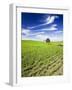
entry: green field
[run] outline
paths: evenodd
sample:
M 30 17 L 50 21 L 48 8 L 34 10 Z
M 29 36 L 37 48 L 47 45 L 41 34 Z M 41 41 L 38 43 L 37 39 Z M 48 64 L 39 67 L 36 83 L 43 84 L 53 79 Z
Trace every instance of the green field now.
M 63 42 L 51 42 L 49 43 L 37 41 L 27 40 L 22 40 L 21 43 L 21 60 L 22 58 L 21 65 L 21 76 L 24 77 L 39 76 L 50 76 L 63 75 Z

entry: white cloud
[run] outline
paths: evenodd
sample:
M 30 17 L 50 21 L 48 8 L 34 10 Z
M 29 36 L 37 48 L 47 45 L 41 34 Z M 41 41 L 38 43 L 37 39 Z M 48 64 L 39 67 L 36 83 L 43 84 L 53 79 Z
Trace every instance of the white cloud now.
M 28 27 L 29 29 L 33 29 L 38 27 L 46 25 L 46 23 L 42 23 L 44 24 L 40 24 L 32 27 Z
M 30 30 L 26 29 L 22 29 L 21 36 L 22 36 L 22 40 L 29 40 Z
M 48 38 L 52 41 L 62 41 L 63 39 L 63 37 L 62 36 L 52 35 L 54 36 L 50 35 L 38 35 L 34 38 L 38 41 L 44 41 Z
M 38 40 L 42 41 L 46 40 L 47 37 L 48 39 L 48 35 L 37 35 L 35 38 Z
M 43 28 L 42 30 L 46 31 L 50 31 L 57 30 L 57 24 L 52 24 L 54 25 L 50 25 L 52 26 L 48 28 Z
M 58 37 L 54 36 L 56 37 L 51 37 L 51 41 L 63 41 L 63 37 L 62 36 Z
M 30 38 L 30 37 L 26 35 L 22 35 L 22 40 L 32 40 L 32 38 Z
M 58 18 L 58 16 L 49 16 L 43 21 L 46 21 L 42 24 L 37 25 L 30 27 L 27 28 L 32 29 L 39 27 L 46 25 L 53 23 L 56 18 Z
M 58 16 L 48 16 L 46 19 L 46 24 L 50 24 L 53 23 L 56 18 L 58 18 Z
M 44 32 L 40 33 L 41 32 L 37 33 L 28 35 L 22 35 L 22 40 L 33 40 L 40 41 L 44 41 L 48 38 L 50 38 L 51 41 L 62 41 L 63 39 L 63 35 L 60 33 L 63 31 L 58 31 L 60 32 L 55 32 L 54 34 L 42 33 Z M 32 37 L 32 35 L 33 35 L 33 36 Z
M 43 35 L 39 35 L 35 36 L 35 39 L 34 40 L 40 41 L 44 41 L 48 38 L 52 41 L 62 41 L 63 39 L 63 37 L 62 36 L 54 35 L 49 35 L 45 34 Z
M 33 32 L 29 35 L 37 35 L 44 34 L 46 32 Z
M 51 41 L 62 41 L 63 39 L 63 34 L 62 36 L 63 31 L 61 29 L 60 31 L 58 30 L 57 29 L 57 24 L 52 24 L 50 28 L 45 28 L 41 30 L 43 31 L 39 31 L 35 32 L 31 30 L 25 29 L 22 30 L 22 40 L 32 40 L 41 41 L 45 41 L 47 39 L 45 38 L 50 38 Z M 54 33 L 50 34 L 45 32 L 50 30 L 51 31 L 56 30 L 58 31 L 54 31 Z M 25 34 L 25 35 L 24 36 L 24 34 Z
M 30 30 L 26 29 L 22 29 L 22 32 L 20 33 L 27 35 L 31 34 L 30 33 Z
M 23 29 L 22 32 L 22 40 L 34 40 L 41 41 L 46 40 L 44 39 L 48 36 L 45 36 L 45 32 L 32 32 L 32 31 L 27 29 Z M 25 35 L 24 36 L 24 34 L 25 34 Z
M 57 27 L 57 24 L 53 24 L 52 26 Z
M 55 27 L 50 27 L 52 28 L 47 29 L 51 31 L 52 30 L 57 30 L 57 28 Z

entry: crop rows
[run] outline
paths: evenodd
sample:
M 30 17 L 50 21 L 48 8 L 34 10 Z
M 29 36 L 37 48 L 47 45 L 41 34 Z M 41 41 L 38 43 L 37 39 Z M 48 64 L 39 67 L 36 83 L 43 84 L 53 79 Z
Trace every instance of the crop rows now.
M 22 77 L 26 76 L 24 77 L 37 76 L 49 76 L 58 75 L 62 75 L 63 73 L 63 56 L 62 47 L 58 46 L 57 45 L 56 43 L 55 47 L 52 43 L 51 45 L 45 45 L 42 47 L 38 46 L 33 46 L 32 44 L 28 50 L 28 46 L 27 48 L 25 45 L 24 50 L 26 49 L 26 51 L 23 51 L 22 49 L 22 70 L 21 68 Z M 36 43 L 34 44 L 36 45 Z

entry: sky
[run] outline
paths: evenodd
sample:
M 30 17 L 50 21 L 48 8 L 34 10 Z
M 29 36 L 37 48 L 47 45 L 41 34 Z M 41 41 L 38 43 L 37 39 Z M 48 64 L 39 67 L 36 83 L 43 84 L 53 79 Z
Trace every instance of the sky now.
M 22 40 L 33 40 L 40 41 L 44 41 L 48 38 L 52 41 L 63 41 L 63 15 L 61 14 L 52 14 L 48 13 L 50 14 L 46 13 L 28 13 L 22 12 L 21 15 L 21 29 L 22 31 L 21 32 Z

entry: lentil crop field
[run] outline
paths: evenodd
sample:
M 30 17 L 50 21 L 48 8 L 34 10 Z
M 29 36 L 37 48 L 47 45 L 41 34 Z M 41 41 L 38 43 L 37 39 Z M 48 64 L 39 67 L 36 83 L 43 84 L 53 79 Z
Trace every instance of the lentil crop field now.
M 34 77 L 38 76 L 36 77 L 41 76 L 54 76 L 59 75 L 57 76 L 62 75 L 63 75 L 63 42 L 51 42 L 49 43 L 37 41 L 27 40 L 21 40 L 21 76 L 24 77 Z

